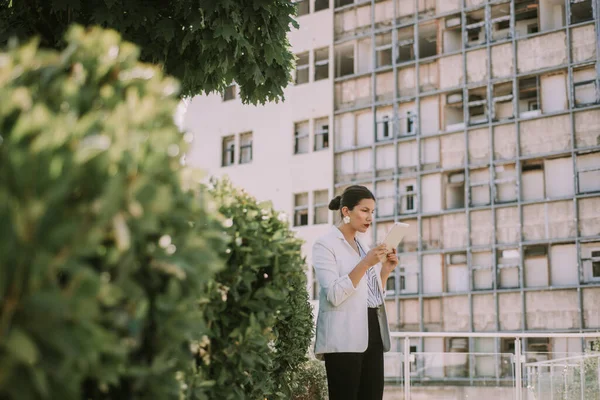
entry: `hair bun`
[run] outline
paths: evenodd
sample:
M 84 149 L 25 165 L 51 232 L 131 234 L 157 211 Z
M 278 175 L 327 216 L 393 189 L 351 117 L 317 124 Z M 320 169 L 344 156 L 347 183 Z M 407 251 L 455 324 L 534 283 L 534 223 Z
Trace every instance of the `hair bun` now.
M 331 210 L 339 210 L 341 205 L 341 196 L 336 196 L 335 198 L 330 201 L 328 208 Z

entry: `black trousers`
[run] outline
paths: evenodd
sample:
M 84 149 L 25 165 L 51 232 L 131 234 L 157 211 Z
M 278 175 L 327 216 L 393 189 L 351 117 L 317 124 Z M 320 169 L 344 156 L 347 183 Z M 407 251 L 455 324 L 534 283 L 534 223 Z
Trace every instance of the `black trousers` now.
M 369 332 L 368 349 L 363 353 L 329 353 L 324 355 L 328 382 L 329 400 L 381 400 L 383 396 L 384 381 L 383 376 L 383 346 L 378 318 L 377 309 L 368 308 L 368 315 Z

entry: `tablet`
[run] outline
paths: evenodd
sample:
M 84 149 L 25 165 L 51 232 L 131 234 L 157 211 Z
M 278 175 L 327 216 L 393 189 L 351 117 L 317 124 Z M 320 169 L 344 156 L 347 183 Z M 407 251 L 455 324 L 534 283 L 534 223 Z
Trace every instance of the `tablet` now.
M 400 222 L 396 222 L 390 230 L 385 238 L 383 242 L 390 251 L 397 248 L 400 243 L 408 231 L 410 224 Z

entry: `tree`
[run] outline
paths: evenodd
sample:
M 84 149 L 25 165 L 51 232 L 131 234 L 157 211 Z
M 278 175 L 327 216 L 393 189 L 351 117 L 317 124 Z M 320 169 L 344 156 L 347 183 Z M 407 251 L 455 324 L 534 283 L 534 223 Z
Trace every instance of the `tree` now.
M 273 209 L 270 202 L 258 203 L 255 198 L 240 190 L 234 188 L 228 180 L 214 181 L 215 187 L 211 191 L 226 222 L 227 233 L 232 240 L 225 254 L 226 267 L 217 273 L 211 287 L 209 301 L 204 309 L 208 335 L 196 344 L 197 366 L 187 379 L 186 399 L 289 399 L 297 384 L 296 377 L 302 378 L 302 368 L 313 333 L 313 317 L 306 287 L 305 261 L 301 254 L 302 242 L 289 227 L 286 219 Z
M 112 0 L 94 1 L 72 0 L 0 0 L 0 44 L 6 44 L 11 37 L 26 39 L 34 35 L 40 36 L 42 46 L 60 49 L 64 47 L 64 34 L 71 24 L 76 23 L 84 26 L 99 25 L 119 31 L 123 38 L 141 46 L 141 61 L 163 65 L 166 73 L 179 79 L 182 85 L 181 96 L 188 96 L 222 90 L 234 81 L 239 85 L 243 102 L 256 104 L 283 99 L 283 90 L 291 79 L 290 72 L 294 63 L 287 35 L 292 26 L 298 27 L 293 18 L 296 12 L 296 5 L 290 0 L 186 0 L 161 1 L 135 0 L 120 1 Z
M 177 372 L 188 370 L 192 359 L 190 344 L 200 338 L 205 327 L 201 305 L 206 298 L 210 279 L 221 266 L 227 240 L 208 199 L 182 185 L 185 173 L 179 158 L 187 143 L 173 122 L 178 84 L 154 66 L 138 63 L 138 48 L 122 40 L 116 32 L 75 26 L 68 31 L 65 51 L 40 50 L 35 40 L 0 55 L 0 222 L 0 399 L 42 399 L 178 399 L 182 382 L 177 379 Z

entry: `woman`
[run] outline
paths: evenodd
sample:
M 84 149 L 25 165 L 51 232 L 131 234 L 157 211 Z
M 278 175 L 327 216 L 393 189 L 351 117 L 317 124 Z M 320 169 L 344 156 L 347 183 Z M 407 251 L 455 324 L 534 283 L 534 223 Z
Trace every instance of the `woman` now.
M 371 225 L 376 202 L 373 195 L 366 187 L 355 185 L 347 188 L 342 195 L 335 198 L 329 204 L 330 210 L 339 210 L 343 221 L 339 226 L 333 226 L 330 232 L 319 238 L 313 246 L 313 263 L 320 288 L 319 307 L 315 347 L 316 357 L 325 360 L 330 400 L 381 400 L 383 396 L 383 352 L 390 350 L 390 337 L 384 302 L 385 297 L 382 282 L 385 282 L 398 263 L 396 250 L 390 251 L 383 244 L 369 250 L 356 236 L 357 232 L 365 233 Z

